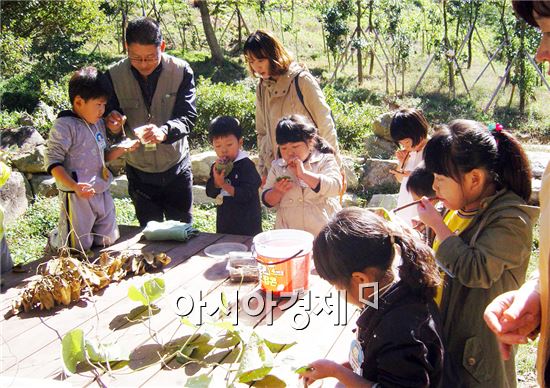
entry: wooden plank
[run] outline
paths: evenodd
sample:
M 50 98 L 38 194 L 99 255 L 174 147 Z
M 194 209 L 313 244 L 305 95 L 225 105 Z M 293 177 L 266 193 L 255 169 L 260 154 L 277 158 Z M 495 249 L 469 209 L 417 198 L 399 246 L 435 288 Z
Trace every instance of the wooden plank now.
M 292 326 L 293 319 L 296 313 L 300 311 L 300 303 L 296 303 L 292 307 L 288 307 L 288 300 L 284 299 L 279 299 L 277 305 L 273 310 L 273 325 L 269 325 L 269 320 L 266 311 L 257 316 L 248 315 L 243 310 L 239 317 L 239 325 L 243 325 L 251 327 L 255 327 L 255 331 L 261 336 L 270 340 L 281 343 L 297 341 L 301 342 L 302 335 L 300 331 L 295 330 Z M 179 382 L 183 382 L 189 377 L 193 375 L 207 373 L 209 370 L 200 370 L 196 369 L 186 370 L 185 379 L 182 372 L 176 373 L 172 372 L 179 369 L 176 361 L 173 361 L 160 370 L 152 376 L 145 382 L 144 386 L 149 386 L 170 385 L 174 383 L 174 379 Z M 310 276 L 310 291 L 309 295 L 317 295 L 321 298 L 313 298 L 311 305 L 311 311 L 314 311 L 320 303 L 323 296 L 330 292 L 332 286 L 315 275 Z M 230 380 L 226 381 L 227 369 L 224 367 L 217 366 L 212 373 L 214 386 L 228 385 L 235 375 L 230 373 Z M 327 350 L 332 344 L 332 340 L 336 340 L 338 333 L 335 334 L 333 339 L 331 336 L 327 337 L 327 333 L 333 334 L 329 327 L 329 330 L 324 332 L 322 338 L 328 338 Z M 227 359 L 220 359 L 219 363 L 226 363 Z M 320 337 L 316 335 L 314 340 L 318 342 Z M 297 375 L 290 375 L 297 381 Z M 282 356 L 286 356 L 288 351 L 284 351 Z
M 37 268 L 40 264 L 45 263 L 52 258 L 48 255 L 23 266 L 25 273 L 10 273 L 3 276 L 3 283 L 1 288 L 2 300 L 0 307 L 1 316 L 0 321 L 4 319 L 4 315 L 11 306 L 11 301 L 20 293 L 27 283 L 31 281 L 33 277 L 37 274 Z M 95 248 L 95 257 L 98 257 L 100 251 L 113 249 L 115 246 L 117 250 L 124 250 L 138 242 L 141 236 L 141 228 L 133 226 L 120 225 L 119 229 L 121 236 L 118 243 L 105 249 Z
M 124 337 L 124 342 L 131 349 L 135 349 L 129 366 L 111 373 L 99 376 L 102 385 L 135 385 L 135 381 L 142 381 L 156 371 L 161 365 L 153 365 L 160 362 L 159 358 L 154 356 L 153 351 L 162 349 L 159 343 L 164 344 L 175 338 L 189 334 L 189 330 L 182 328 L 178 318 L 171 305 L 179 294 L 180 288 L 176 287 L 171 293 L 173 297 L 169 296 L 160 301 L 161 313 L 150 318 L 148 323 L 153 329 L 157 336 L 156 341 L 152 339 L 149 332 L 135 332 L 134 327 L 128 327 L 117 332 L 117 337 Z M 203 293 L 203 300 L 209 305 L 214 304 L 219 306 L 219 295 L 213 291 L 220 289 L 223 283 L 223 290 L 237 290 L 239 285 L 227 281 L 228 273 L 225 267 L 225 260 L 221 261 L 217 259 L 203 256 L 194 256 L 185 264 L 191 264 L 196 273 L 191 279 L 179 283 L 185 285 L 187 289 L 201 289 Z M 68 381 L 74 385 L 82 385 L 78 376 L 72 376 Z M 243 289 L 255 288 L 255 284 L 244 284 Z M 153 363 L 148 369 L 134 370 L 144 367 L 144 363 Z M 235 241 L 235 236 L 227 237 L 221 240 Z M 250 242 L 245 239 L 240 242 Z M 104 338 L 108 341 L 109 336 Z
M 95 302 L 77 309 L 73 308 L 58 310 L 56 316 L 46 312 L 37 312 L 38 316 L 29 317 L 23 314 L 2 323 L 3 336 L 10 339 L 2 344 L 12 348 L 12 344 L 17 343 L 17 360 L 24 360 L 27 355 L 34 354 L 40 349 L 54 341 L 58 346 L 58 336 L 51 330 L 47 329 L 46 324 L 62 334 L 87 322 L 95 320 L 98 315 L 115 316 L 108 310 L 121 301 L 126 301 L 127 285 L 131 280 L 127 280 L 117 284 L 113 284 L 108 287 L 99 295 L 94 298 Z M 176 268 L 179 262 L 183 262 L 185 258 L 202 251 L 204 247 L 220 239 L 221 235 L 203 234 L 174 249 L 174 252 L 179 259 L 167 266 L 165 270 L 168 274 L 172 268 Z M 26 327 L 31 326 L 33 333 L 43 332 L 44 335 L 39 335 L 35 338 L 21 336 L 22 321 Z M 2 369 L 8 369 L 14 366 L 3 362 Z M 134 277 L 134 282 L 140 278 Z M 9 334 L 17 332 L 17 335 Z
M 208 265 L 216 264 L 216 259 L 197 257 L 193 257 L 195 263 L 188 263 L 176 266 L 174 270 L 168 271 L 162 276 L 166 281 L 169 292 L 175 291 L 181 284 L 189 283 L 194 280 L 201 281 L 199 276 L 206 272 Z M 90 319 L 83 324 L 78 325 L 87 332 L 93 330 L 94 335 L 98 335 L 100 339 L 106 338 L 113 335 L 111 329 L 107 329 L 113 317 L 117 316 L 122 316 L 129 311 L 127 300 L 125 296 L 127 291 L 127 287 L 123 287 L 124 291 L 124 297 L 112 307 L 101 312 L 94 320 Z M 49 376 L 55 375 L 55 371 L 59 372 L 61 363 L 59 359 L 51 362 L 44 362 L 44 357 L 39 354 L 48 354 L 48 357 L 59 352 L 59 341 L 53 341 L 49 345 L 30 356 L 28 360 L 25 360 L 25 366 L 33 371 L 34 375 Z M 243 240 L 243 237 L 228 236 L 224 237 L 220 240 L 212 240 L 219 239 L 222 235 L 206 235 L 211 237 L 210 242 L 205 241 L 200 245 L 201 250 L 212 242 L 224 240 L 233 241 L 237 238 Z M 114 334 L 116 337 L 121 336 L 123 331 L 119 329 L 128 326 L 123 320 Z M 136 331 L 141 325 L 135 325 L 129 328 Z M 214 280 L 216 282 L 224 281 L 225 277 Z M 149 333 L 146 329 L 146 338 L 149 338 Z M 134 339 L 134 332 L 129 335 Z M 170 310 L 166 306 L 165 311 Z M 169 320 L 174 319 L 170 315 Z M 158 320 L 157 315 L 153 318 Z M 162 324 L 158 327 L 162 328 Z

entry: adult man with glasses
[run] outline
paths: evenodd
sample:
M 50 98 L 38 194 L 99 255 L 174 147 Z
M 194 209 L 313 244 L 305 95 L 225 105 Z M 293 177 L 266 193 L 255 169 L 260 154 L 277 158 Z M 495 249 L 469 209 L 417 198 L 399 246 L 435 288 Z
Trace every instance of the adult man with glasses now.
M 113 65 L 102 77 L 106 87 L 112 93 L 105 112 L 110 112 L 105 118 L 120 129 L 109 134 L 116 139 L 121 139 L 125 133 L 129 138 L 139 138 L 143 144 L 138 150 L 127 155 L 126 171 L 129 184 L 129 193 L 136 210 L 136 215 L 141 226 L 145 226 L 149 220 L 163 221 L 164 218 L 186 222 L 192 222 L 192 176 L 187 138 L 193 128 L 196 119 L 195 88 L 193 73 L 188 63 L 165 53 L 165 45 L 158 23 L 150 18 L 141 17 L 128 23 L 126 35 L 127 58 Z

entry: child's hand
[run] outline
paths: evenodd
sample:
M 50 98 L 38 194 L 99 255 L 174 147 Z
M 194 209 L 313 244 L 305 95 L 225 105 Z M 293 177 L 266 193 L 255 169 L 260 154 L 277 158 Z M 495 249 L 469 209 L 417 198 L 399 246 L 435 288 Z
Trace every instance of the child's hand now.
M 77 196 L 81 198 L 88 199 L 95 195 L 95 189 L 88 183 L 77 183 L 75 188 L 74 189 L 75 192 Z
M 442 217 L 438 211 L 430 201 L 427 197 L 423 197 L 417 207 L 418 214 L 421 221 L 426 225 L 433 228 L 438 222 L 442 222 Z
M 398 170 L 391 169 L 390 171 L 389 169 L 390 174 L 394 175 L 397 181 L 400 182 L 402 181 L 404 177 L 408 177 L 412 171 Z
M 217 188 L 221 188 L 225 182 L 225 173 L 224 169 L 217 170 L 219 169 L 215 167 L 217 166 L 218 162 L 216 162 L 213 167 L 212 170 L 212 175 L 215 187 Z
M 408 154 L 408 151 L 404 150 L 397 150 L 395 155 L 396 155 L 397 160 L 398 160 L 400 165 L 402 165 L 404 160 L 405 160 Z
M 287 179 L 281 179 L 283 180 L 276 181 L 274 187 L 273 185 L 273 190 L 280 193 L 281 194 L 283 194 L 289 191 L 293 186 L 293 184 L 291 180 Z
M 121 131 L 126 120 L 126 116 L 115 110 L 112 110 L 105 118 L 105 123 L 108 129 L 114 134 L 119 134 Z
M 300 376 L 304 379 L 305 386 L 307 386 L 318 380 L 328 377 L 333 377 L 336 375 L 336 371 L 340 368 L 345 368 L 340 364 L 336 363 L 336 362 L 324 359 L 320 359 L 309 364 L 305 371 L 300 372 Z
M 296 177 L 302 179 L 304 175 L 305 170 L 304 165 L 301 159 L 295 157 L 288 162 L 288 168 L 293 172 Z

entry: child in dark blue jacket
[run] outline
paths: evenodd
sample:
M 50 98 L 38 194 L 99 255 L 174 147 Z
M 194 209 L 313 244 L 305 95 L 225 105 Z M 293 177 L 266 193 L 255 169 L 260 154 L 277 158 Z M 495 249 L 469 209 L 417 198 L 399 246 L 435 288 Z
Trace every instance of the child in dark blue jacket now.
M 249 158 L 247 153 L 242 150 L 243 139 L 242 134 L 242 129 L 239 122 L 236 118 L 225 116 L 220 116 L 211 121 L 209 128 L 209 138 L 219 159 L 212 166 L 206 188 L 206 192 L 209 197 L 216 198 L 217 212 L 216 229 L 217 233 L 223 233 L 254 236 L 262 231 L 261 224 L 261 211 L 258 191 L 261 184 L 261 179 L 254 164 Z

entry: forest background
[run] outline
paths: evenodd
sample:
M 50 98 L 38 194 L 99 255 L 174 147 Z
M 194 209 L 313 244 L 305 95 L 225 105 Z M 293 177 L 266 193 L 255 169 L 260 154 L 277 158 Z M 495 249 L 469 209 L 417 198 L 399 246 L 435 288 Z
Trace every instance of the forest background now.
M 510 0 L 277 0 L 213 0 L 207 1 L 142 0 L 1 1 L 0 73 L 0 129 L 13 128 L 24 118 L 30 116 L 37 130 L 46 138 L 52 123 L 37 105 L 46 104 L 56 112 L 70 107 L 67 95 L 68 80 L 73 70 L 91 64 L 102 70 L 125 56 L 124 33 L 128 20 L 145 14 L 160 22 L 169 53 L 187 60 L 194 70 L 197 84 L 197 124 L 190 139 L 194 151 L 209 149 L 206 124 L 214 117 L 221 114 L 239 117 L 245 131 L 245 149 L 255 149 L 254 110 L 256 80 L 248 76 L 241 47 L 249 33 L 259 28 L 270 29 L 319 80 L 334 114 L 341 148 L 349 155 L 365 156 L 364 138 L 372 133 L 372 123 L 377 116 L 398 106 L 422 108 L 432 125 L 447 122 L 455 118 L 467 118 L 487 122 L 499 122 L 514 132 L 531 150 L 550 142 L 550 117 L 547 106 L 550 87 L 546 75 L 548 65 L 537 65 L 532 61 L 541 33 L 515 18 Z M 37 197 L 20 220 L 7 228 L 8 241 L 16 262 L 28 262 L 41 256 L 47 234 L 57 223 L 57 199 Z M 534 357 L 536 342 L 520 347 L 518 365 L 520 385 L 534 386 Z M 204 231 L 215 231 L 212 206 L 196 206 L 195 226 Z M 117 200 L 117 219 L 120 224 L 137 224 L 129 200 Z M 9 163 L 10 149 L 4 149 L 1 156 Z M 272 216 L 265 215 L 265 227 L 273 224 Z M 533 247 L 533 258 L 537 257 L 538 239 Z

